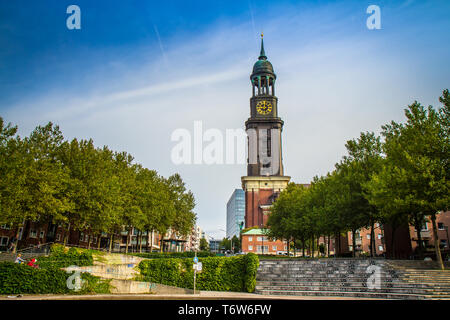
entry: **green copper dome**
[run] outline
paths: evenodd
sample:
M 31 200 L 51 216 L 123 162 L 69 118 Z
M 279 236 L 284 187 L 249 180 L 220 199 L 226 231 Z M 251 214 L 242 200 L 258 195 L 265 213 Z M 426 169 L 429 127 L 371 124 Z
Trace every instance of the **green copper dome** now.
M 265 55 L 263 39 L 261 39 L 261 48 L 260 55 L 253 67 L 252 77 L 259 74 L 270 74 L 275 76 L 272 64 L 268 61 L 266 55 Z
M 274 72 L 272 64 L 267 60 L 259 60 L 254 64 L 253 69 L 253 74 L 268 73 L 274 74 Z

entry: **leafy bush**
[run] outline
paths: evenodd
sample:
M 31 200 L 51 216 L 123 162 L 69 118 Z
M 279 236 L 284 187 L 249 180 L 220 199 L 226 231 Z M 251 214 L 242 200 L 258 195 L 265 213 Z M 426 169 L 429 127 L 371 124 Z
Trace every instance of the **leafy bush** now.
M 50 267 L 43 269 L 37 269 L 26 265 L 9 262 L 2 262 L 0 265 L 0 294 L 69 294 L 104 293 L 109 293 L 111 287 L 110 280 L 104 280 L 87 273 L 82 273 L 81 277 L 84 281 L 83 287 L 78 291 L 70 290 L 67 286 L 67 280 L 72 274 L 58 268 Z
M 248 292 L 254 292 L 256 284 L 256 278 L 257 272 L 259 265 L 259 260 L 257 255 L 252 253 L 249 253 L 244 256 L 246 273 L 244 278 L 245 290 Z
M 53 253 L 60 254 L 66 253 L 69 250 L 64 245 L 60 244 L 52 244 L 50 248 L 50 253 L 53 254 Z
M 89 266 L 93 265 L 92 251 L 72 248 L 68 249 L 61 245 L 54 244 L 51 248 L 50 255 L 46 257 L 39 257 L 37 263 L 39 267 L 38 269 L 25 265 L 8 262 L 0 263 L 0 293 L 3 294 L 58 294 L 69 293 L 73 294 L 100 293 L 109 293 L 111 287 L 110 280 L 103 280 L 88 273 L 82 273 L 81 277 L 84 281 L 83 287 L 78 291 L 74 291 L 67 288 L 67 280 L 72 274 L 60 269 L 73 265 L 80 266 Z
M 203 265 L 203 269 L 201 273 L 197 273 L 197 279 L 196 286 L 199 290 L 222 291 L 244 291 L 253 292 L 256 284 L 256 274 L 259 263 L 258 257 L 251 253 L 244 256 L 226 257 L 210 257 L 198 258 Z M 162 259 L 144 260 L 138 265 L 141 275 L 141 280 L 185 288 L 193 289 L 193 280 L 194 276 L 193 265 L 193 261 L 189 259 L 172 258 L 170 259 Z
M 40 294 L 55 293 L 68 293 L 69 291 L 66 285 L 66 280 L 69 275 L 65 271 L 53 268 L 45 269 L 37 269 L 26 265 L 9 262 L 0 263 L 0 294 L 17 294 L 36 293 Z
M 67 250 L 63 247 L 53 245 L 51 248 L 51 254 L 46 257 L 40 257 L 37 263 L 39 267 L 44 269 L 53 267 L 56 268 L 62 268 L 67 267 L 72 265 L 81 266 L 93 266 L 93 260 L 92 253 L 82 250 L 78 250 L 74 248 L 71 248 Z
M 195 252 L 166 252 L 162 253 L 154 252 L 152 253 L 127 253 L 130 255 L 136 256 L 149 259 L 171 258 L 192 258 L 195 256 Z M 197 252 L 197 257 L 213 257 L 216 255 L 215 254 L 208 251 L 199 251 L 201 252 Z
M 91 294 L 89 293 L 96 294 L 104 294 L 111 293 L 111 284 L 112 279 L 102 279 L 89 273 L 82 273 L 81 278 L 85 281 L 81 290 L 76 293 L 83 294 Z

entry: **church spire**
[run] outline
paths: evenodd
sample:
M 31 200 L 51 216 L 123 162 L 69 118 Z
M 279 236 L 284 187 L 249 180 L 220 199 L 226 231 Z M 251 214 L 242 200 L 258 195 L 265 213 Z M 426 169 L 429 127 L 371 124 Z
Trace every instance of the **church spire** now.
M 265 54 L 264 48 L 263 37 L 264 36 L 262 32 L 261 35 L 261 49 L 260 53 L 259 60 L 267 60 L 267 58 Z

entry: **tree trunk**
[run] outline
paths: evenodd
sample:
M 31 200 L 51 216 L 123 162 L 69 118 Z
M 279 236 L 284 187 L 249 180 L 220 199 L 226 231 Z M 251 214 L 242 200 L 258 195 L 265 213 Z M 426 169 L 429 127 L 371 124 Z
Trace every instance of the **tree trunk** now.
M 311 257 L 314 258 L 314 235 L 312 235 L 311 238 L 310 249 L 311 247 Z
M 438 263 L 441 270 L 445 270 L 445 269 L 442 258 L 440 248 L 439 238 L 438 237 L 436 225 L 436 215 L 434 212 L 431 216 L 433 231 L 434 245 L 435 247 L 436 259 Z
M 373 246 L 374 242 L 374 223 L 375 222 L 371 221 L 371 225 L 370 238 L 370 256 L 373 257 L 374 257 L 374 244 Z
M 305 240 L 303 236 L 302 238 L 302 256 L 304 259 L 305 255 Z
M 114 238 L 114 234 L 113 232 L 110 236 L 109 251 L 110 254 L 112 251 L 112 247 Z
M 318 235 L 317 242 L 317 247 L 318 255 L 317 255 L 319 258 L 320 254 L 320 235 Z
M 17 250 L 19 243 L 19 233 L 20 227 L 17 228 L 16 237 L 14 238 L 16 238 L 13 249 L 13 253 L 16 253 L 17 251 Z M 23 219 L 22 226 L 22 238 L 24 234 L 25 222 L 27 220 Z
M 126 244 L 125 251 L 126 255 L 128 252 L 129 241 L 130 233 L 130 227 L 128 227 L 127 230 Z
M 422 225 L 420 220 L 419 222 L 419 218 L 416 216 L 414 220 L 415 224 L 416 231 L 418 240 L 418 247 L 419 259 L 421 260 L 425 259 L 424 258 L 423 246 L 421 233 Z
M 70 230 L 71 226 L 70 222 L 69 222 L 67 231 L 63 234 L 65 234 L 64 241 L 64 245 L 65 247 L 68 241 L 68 237 L 70 236 Z
M 337 242 L 338 246 L 337 255 L 334 256 L 339 256 L 341 252 L 341 235 L 339 231 L 337 234 L 337 240 L 338 244 Z
M 353 258 L 357 257 L 356 256 L 356 229 L 353 229 L 352 232 L 352 249 L 353 247 L 352 254 Z
M 89 233 L 88 238 L 88 251 L 90 249 L 91 239 L 91 233 Z
M 133 252 L 138 252 L 139 244 L 139 231 L 137 231 L 137 234 L 135 238 L 136 238 L 135 244 L 134 248 L 132 244 Z M 133 232 L 134 234 L 134 229 Z
M 287 256 L 289 257 L 290 256 L 289 251 L 290 253 L 290 243 L 289 238 L 287 241 L 286 239 L 287 245 Z
M 395 249 L 395 239 L 394 241 L 395 235 L 395 231 L 397 229 L 392 226 L 391 227 L 392 228 L 391 233 L 391 258 L 394 259 L 396 258 Z
M 328 233 L 327 240 L 328 241 L 327 248 L 327 257 L 330 257 L 330 246 L 331 242 L 330 239 L 331 235 L 329 234 Z
M 153 230 L 151 231 L 150 246 L 150 254 L 152 252 L 153 244 Z
M 142 253 L 142 231 L 139 231 L 139 253 Z
M 97 237 L 97 249 L 100 250 L 101 240 L 101 233 L 99 233 Z
M 294 237 L 293 241 L 294 245 L 293 250 L 294 248 L 294 258 L 296 255 L 296 240 Z

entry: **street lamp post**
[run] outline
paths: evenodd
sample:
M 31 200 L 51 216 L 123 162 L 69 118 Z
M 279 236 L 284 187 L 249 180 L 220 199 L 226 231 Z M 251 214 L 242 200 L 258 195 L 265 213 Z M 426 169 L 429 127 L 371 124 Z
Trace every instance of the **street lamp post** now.
M 261 226 L 261 240 L 262 238 L 261 252 L 262 256 L 264 253 L 264 233 L 262 232 L 263 228 L 262 224 Z

